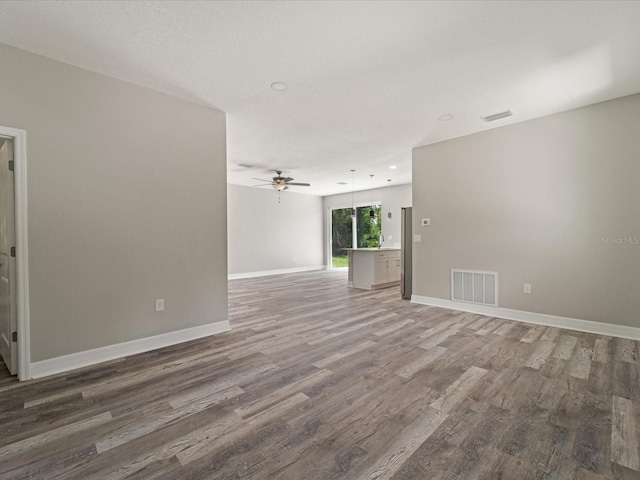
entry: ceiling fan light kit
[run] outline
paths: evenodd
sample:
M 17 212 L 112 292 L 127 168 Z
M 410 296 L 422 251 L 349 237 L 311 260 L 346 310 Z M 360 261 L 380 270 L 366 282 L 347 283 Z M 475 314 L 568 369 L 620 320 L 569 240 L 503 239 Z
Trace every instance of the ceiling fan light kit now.
M 264 186 L 271 186 L 278 191 L 282 191 L 288 189 L 289 186 L 311 186 L 311 183 L 305 183 L 293 182 L 294 179 L 290 177 L 282 177 L 282 171 L 275 170 L 277 176 L 273 177 L 272 180 L 253 178 L 253 180 L 257 180 L 265 183 L 253 186 L 257 187 Z

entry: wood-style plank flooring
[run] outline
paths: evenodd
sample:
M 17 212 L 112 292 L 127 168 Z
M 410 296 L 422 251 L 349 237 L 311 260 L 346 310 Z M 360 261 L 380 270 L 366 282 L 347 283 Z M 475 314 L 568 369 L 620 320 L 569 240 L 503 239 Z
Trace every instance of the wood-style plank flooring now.
M 4 387 L 17 382 L 17 377 L 11 375 L 7 367 L 2 359 L 0 357 L 0 389 Z
M 577 479 L 640 479 L 640 346 L 639 342 L 521 323 L 414 304 L 401 299 L 397 288 L 371 292 L 347 288 L 344 272 L 325 271 L 230 281 L 231 332 L 24 384 L 6 379 L 0 383 L 0 479 L 283 479 L 287 480 L 340 479 Z

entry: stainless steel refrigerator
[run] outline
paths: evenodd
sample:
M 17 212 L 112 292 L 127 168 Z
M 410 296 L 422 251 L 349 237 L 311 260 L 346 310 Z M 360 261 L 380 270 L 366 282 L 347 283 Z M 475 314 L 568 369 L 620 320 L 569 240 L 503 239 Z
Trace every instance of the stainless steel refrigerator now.
M 412 207 L 403 207 L 401 210 L 401 295 L 403 299 L 411 299 L 412 291 Z

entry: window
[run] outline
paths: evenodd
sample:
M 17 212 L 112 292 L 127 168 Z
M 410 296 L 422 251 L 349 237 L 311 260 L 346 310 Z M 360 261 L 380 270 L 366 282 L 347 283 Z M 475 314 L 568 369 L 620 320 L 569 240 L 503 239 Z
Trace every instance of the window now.
M 379 245 L 379 241 L 381 229 L 380 220 L 381 208 L 378 204 L 369 206 L 361 206 L 356 208 L 356 216 L 354 220 L 351 216 L 351 208 L 337 208 L 331 210 L 331 253 L 332 257 L 331 268 L 343 268 L 348 266 L 347 253 L 343 250 L 346 248 L 353 248 L 355 243 L 357 248 L 377 248 Z M 374 218 L 370 217 L 370 210 L 374 210 Z

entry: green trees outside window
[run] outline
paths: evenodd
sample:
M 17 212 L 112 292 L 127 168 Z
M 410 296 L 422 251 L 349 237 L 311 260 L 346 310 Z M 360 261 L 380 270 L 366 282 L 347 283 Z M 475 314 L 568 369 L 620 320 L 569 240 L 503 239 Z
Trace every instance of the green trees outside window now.
M 353 229 L 354 223 L 351 217 L 351 208 L 332 209 L 332 268 L 346 267 L 348 262 L 346 252 L 341 249 L 348 248 L 353 248 Z M 377 248 L 380 236 L 381 228 L 381 207 L 375 205 L 371 206 L 356 207 L 356 222 L 355 220 L 357 248 Z M 370 217 L 370 210 L 374 210 L 374 218 Z
M 332 268 L 348 267 L 347 253 L 341 249 L 348 248 L 353 248 L 353 243 L 351 210 L 350 208 L 332 209 Z

